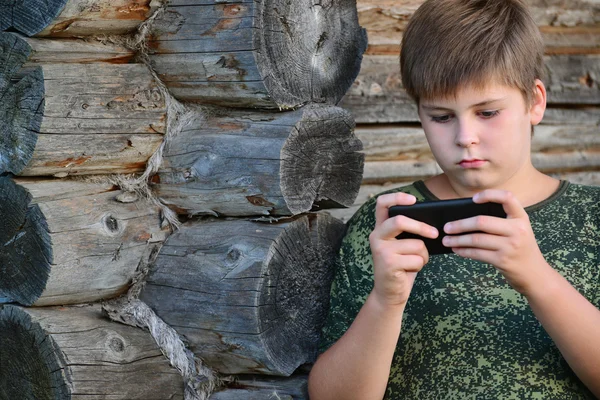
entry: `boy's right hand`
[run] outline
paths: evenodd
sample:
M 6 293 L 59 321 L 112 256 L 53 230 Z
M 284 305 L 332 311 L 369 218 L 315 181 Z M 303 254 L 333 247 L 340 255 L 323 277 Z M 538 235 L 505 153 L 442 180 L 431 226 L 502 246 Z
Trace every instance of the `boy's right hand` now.
M 378 196 L 376 206 L 376 225 L 369 238 L 374 267 L 374 287 L 371 295 L 375 296 L 379 304 L 386 307 L 404 306 L 408 300 L 416 275 L 429 260 L 429 254 L 423 241 L 419 239 L 407 239 L 397 240 L 396 237 L 402 232 L 408 232 L 429 238 L 436 238 L 439 233 L 433 226 L 402 216 L 388 217 L 389 207 L 396 205 L 412 205 L 417 201 L 414 196 L 404 193 L 395 193 Z

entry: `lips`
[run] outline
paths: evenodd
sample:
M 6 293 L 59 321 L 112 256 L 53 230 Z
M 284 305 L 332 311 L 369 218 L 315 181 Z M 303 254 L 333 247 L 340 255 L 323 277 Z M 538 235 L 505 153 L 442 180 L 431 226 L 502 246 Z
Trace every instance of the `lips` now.
M 477 168 L 482 166 L 486 162 L 485 160 L 477 159 L 462 159 L 458 164 L 463 168 Z

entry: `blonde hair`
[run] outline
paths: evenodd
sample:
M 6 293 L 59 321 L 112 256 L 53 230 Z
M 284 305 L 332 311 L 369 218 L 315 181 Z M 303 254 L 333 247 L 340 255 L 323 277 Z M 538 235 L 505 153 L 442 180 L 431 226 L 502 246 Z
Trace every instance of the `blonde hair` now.
M 471 85 L 481 89 L 490 81 L 520 89 L 528 106 L 532 103 L 535 79 L 543 79 L 544 65 L 543 61 L 544 45 L 538 28 L 524 3 L 519 0 L 427 0 L 420 6 L 411 19 L 403 36 L 400 60 L 402 82 L 407 92 L 418 104 L 419 100 L 453 96 L 461 86 Z

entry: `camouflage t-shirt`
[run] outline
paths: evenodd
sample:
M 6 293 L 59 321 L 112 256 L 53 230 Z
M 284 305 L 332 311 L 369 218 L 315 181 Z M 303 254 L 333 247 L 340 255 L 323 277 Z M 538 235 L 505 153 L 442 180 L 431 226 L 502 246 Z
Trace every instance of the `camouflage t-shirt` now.
M 449 254 L 431 256 L 429 262 L 417 276 L 403 317 L 402 330 L 393 360 L 385 399 L 404 399 L 591 399 L 595 398 L 572 371 L 549 336 L 535 317 L 524 297 L 510 287 L 500 273 L 491 265 Z M 593 304 L 600 307 L 600 187 L 577 185 L 563 180 L 558 190 L 547 200 L 526 208 L 539 246 L 547 261 Z M 338 259 L 336 274 L 332 285 L 330 311 L 323 333 L 322 352 L 343 335 L 355 318 L 373 287 L 372 260 L 368 238 L 375 225 L 375 197 L 366 203 L 349 221 Z M 415 195 L 419 201 L 436 199 L 421 180 L 411 185 L 386 192 L 401 191 Z

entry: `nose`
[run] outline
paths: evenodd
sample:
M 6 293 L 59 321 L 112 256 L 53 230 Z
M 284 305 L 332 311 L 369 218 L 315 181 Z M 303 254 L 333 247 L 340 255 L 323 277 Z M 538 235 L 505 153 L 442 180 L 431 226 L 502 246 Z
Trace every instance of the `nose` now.
M 477 130 L 478 128 L 477 123 L 476 123 L 465 118 L 458 121 L 458 124 L 456 124 L 455 143 L 457 146 L 467 148 L 474 144 L 479 143 L 479 139 Z

